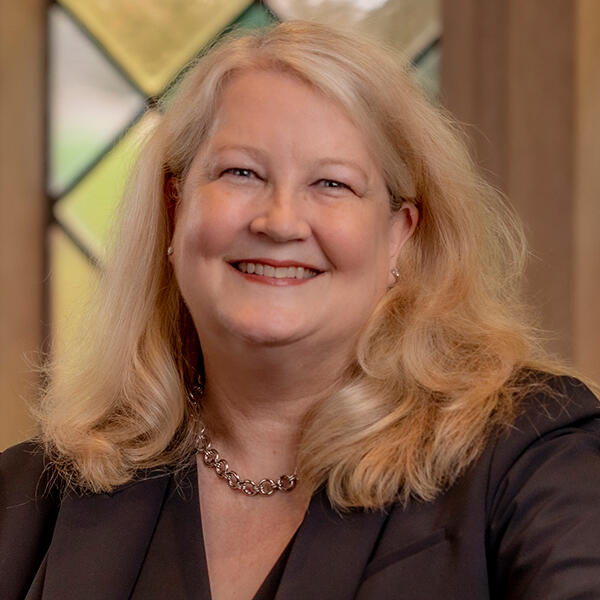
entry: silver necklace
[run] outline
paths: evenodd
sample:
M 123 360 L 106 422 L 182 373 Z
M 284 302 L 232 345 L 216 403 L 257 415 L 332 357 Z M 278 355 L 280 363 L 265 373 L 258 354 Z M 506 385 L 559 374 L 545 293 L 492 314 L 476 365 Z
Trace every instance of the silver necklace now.
M 275 491 L 288 492 L 296 486 L 297 480 L 296 472 L 288 475 L 282 475 L 277 481 L 270 479 L 263 479 L 256 483 L 252 480 L 248 479 L 241 479 L 235 471 L 230 470 L 227 461 L 219 455 L 218 451 L 212 447 L 211 441 L 204 425 L 196 439 L 196 449 L 200 454 L 205 465 L 210 468 L 214 469 L 217 476 L 227 481 L 231 489 L 236 491 L 240 491 L 249 496 L 261 495 L 266 496 L 271 496 Z

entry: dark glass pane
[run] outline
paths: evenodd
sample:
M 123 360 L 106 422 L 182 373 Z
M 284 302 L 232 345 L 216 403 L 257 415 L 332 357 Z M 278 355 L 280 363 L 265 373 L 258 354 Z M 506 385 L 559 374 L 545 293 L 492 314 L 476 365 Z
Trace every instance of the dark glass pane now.
M 243 12 L 233 25 L 235 27 L 242 27 L 255 28 L 267 26 L 274 21 L 274 15 L 266 8 L 262 4 L 253 3 L 247 10 Z
M 428 48 L 418 59 L 415 64 L 417 75 L 427 95 L 433 100 L 439 99 L 440 84 L 440 79 L 439 74 L 441 53 L 440 44 L 436 43 Z

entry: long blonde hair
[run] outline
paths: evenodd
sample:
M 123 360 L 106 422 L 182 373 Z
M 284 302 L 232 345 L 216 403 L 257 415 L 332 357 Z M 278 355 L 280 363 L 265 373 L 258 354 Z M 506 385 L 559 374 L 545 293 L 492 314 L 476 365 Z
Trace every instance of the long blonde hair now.
M 524 315 L 519 298 L 519 285 L 526 253 L 521 226 L 506 202 L 478 175 L 459 132 L 448 115 L 430 105 L 397 58 L 368 41 L 314 24 L 287 22 L 264 31 L 230 37 L 215 47 L 190 71 L 144 148 L 120 212 L 119 233 L 81 339 L 48 367 L 49 382 L 37 410 L 44 444 L 57 469 L 74 485 L 93 492 L 106 491 L 131 479 L 136 471 L 161 465 L 176 469 L 194 456 L 195 410 L 188 397 L 203 360 L 194 325 L 178 291 L 166 254 L 172 230 L 167 193 L 170 177 L 181 181 L 208 133 L 223 84 L 240 69 L 268 69 L 293 74 L 340 104 L 367 134 L 384 172 L 394 210 L 404 198 L 415 202 L 420 212 L 420 224 L 398 259 L 399 283 L 384 297 L 366 325 L 344 385 L 308 415 L 299 451 L 299 476 L 315 488 L 326 481 L 330 500 L 338 507 L 376 507 L 412 496 L 429 500 L 454 481 L 482 451 L 494 427 L 512 421 L 519 399 L 531 384 L 518 377 L 524 367 L 552 369 Z

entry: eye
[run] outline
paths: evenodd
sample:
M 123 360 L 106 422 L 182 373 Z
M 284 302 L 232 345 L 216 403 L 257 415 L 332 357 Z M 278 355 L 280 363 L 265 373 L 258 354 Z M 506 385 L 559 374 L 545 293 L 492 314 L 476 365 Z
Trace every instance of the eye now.
M 321 179 L 316 182 L 317 186 L 325 188 L 329 190 L 348 190 L 353 192 L 352 188 L 348 185 L 342 182 L 336 180 L 326 179 Z
M 352 187 L 342 181 L 338 181 L 337 179 L 320 179 L 314 183 L 315 185 L 323 190 L 324 193 L 336 194 L 345 192 L 349 192 L 353 194 L 357 194 L 352 188 Z
M 236 167 L 232 167 L 225 170 L 220 175 L 232 175 L 235 177 L 246 178 L 250 178 L 254 177 L 258 178 L 257 174 L 253 170 L 249 169 Z

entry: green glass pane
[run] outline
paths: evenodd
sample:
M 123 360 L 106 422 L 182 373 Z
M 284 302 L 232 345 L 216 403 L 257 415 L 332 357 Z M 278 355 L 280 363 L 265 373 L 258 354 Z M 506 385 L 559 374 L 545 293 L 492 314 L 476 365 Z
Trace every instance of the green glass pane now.
M 59 6 L 54 5 L 49 8 L 49 188 L 52 195 L 59 195 L 80 176 L 143 109 L 145 100 L 117 70 L 106 59 L 91 41 Z
M 176 75 L 182 67 L 204 46 L 234 20 L 252 3 L 248 0 L 60 0 L 85 26 L 101 45 L 148 96 L 158 95 Z
M 441 53 L 439 44 L 436 44 L 421 56 L 415 65 L 417 75 L 423 88 L 431 100 L 437 101 L 440 92 L 439 85 L 440 78 L 439 74 Z
M 296 19 L 311 20 L 353 30 L 362 31 L 404 52 L 409 56 L 415 56 L 430 43 L 432 38 L 439 35 L 441 19 L 440 0 L 268 0 L 267 4 L 281 20 Z
M 81 181 L 66 195 L 55 204 L 54 210 L 56 218 L 65 225 L 88 250 L 95 258 L 102 259 L 112 224 L 115 210 L 123 194 L 126 181 L 140 150 L 140 143 L 159 118 L 157 113 L 149 112 L 142 117 Z
M 69 347 L 70 341 L 77 331 L 81 324 L 81 318 L 91 298 L 98 272 L 59 227 L 53 225 L 48 232 L 48 244 L 50 255 L 50 308 L 52 328 L 53 354 L 58 355 Z
M 273 14 L 261 4 L 254 3 L 243 12 L 233 25 L 234 28 L 240 27 L 257 28 L 266 26 L 270 24 L 275 20 Z

